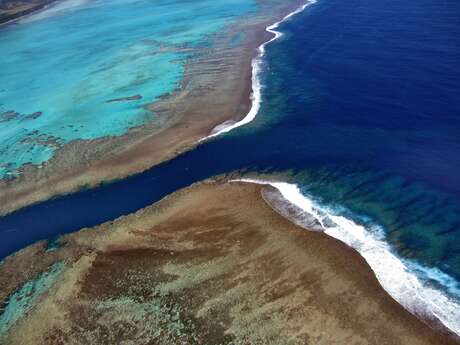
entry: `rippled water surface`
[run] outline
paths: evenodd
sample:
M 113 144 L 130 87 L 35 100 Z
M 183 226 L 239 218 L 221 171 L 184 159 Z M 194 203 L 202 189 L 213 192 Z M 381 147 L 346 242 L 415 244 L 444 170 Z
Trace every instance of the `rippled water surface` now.
M 35 240 L 101 222 L 143 207 L 180 188 L 210 176 L 239 169 L 260 172 L 290 172 L 291 180 L 299 185 L 301 191 L 339 221 L 349 226 L 343 219 L 352 221 L 374 237 L 387 242 L 391 250 L 401 261 L 410 263 L 406 268 L 420 277 L 426 286 L 446 293 L 454 300 L 459 300 L 460 253 L 460 4 L 455 0 L 407 2 L 388 0 L 373 2 L 361 0 L 322 0 L 280 27 L 285 36 L 268 46 L 262 77 L 264 87 L 261 109 L 254 122 L 208 142 L 189 152 L 144 173 L 94 190 L 82 192 L 25 209 L 0 220 L 0 228 L 7 244 L 0 246 L 3 255 Z M 454 311 L 452 321 L 460 328 L 458 310 Z M 25 241 L 13 234 L 27 234 Z M 52 216 L 43 221 L 44 212 Z
M 58 146 L 76 139 L 90 139 L 123 134 L 130 128 L 151 120 L 160 123 L 160 118 L 144 109 L 144 105 L 177 89 L 183 76 L 185 62 L 196 54 L 194 48 L 211 44 L 212 35 L 239 17 L 255 10 L 254 0 L 227 0 L 215 2 L 207 0 L 187 1 L 158 0 L 154 1 L 124 0 L 67 0 L 43 12 L 27 17 L 17 24 L 9 25 L 0 29 L 0 178 L 14 174 L 25 163 L 40 164 L 49 159 Z M 134 96 L 132 100 L 122 101 L 118 100 Z

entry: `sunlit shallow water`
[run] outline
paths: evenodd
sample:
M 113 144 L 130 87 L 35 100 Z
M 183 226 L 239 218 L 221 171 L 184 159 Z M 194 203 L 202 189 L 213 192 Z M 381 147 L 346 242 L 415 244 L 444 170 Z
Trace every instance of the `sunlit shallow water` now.
M 62 269 L 63 265 L 60 261 L 49 268 L 48 271 L 43 272 L 27 282 L 11 295 L 5 305 L 0 316 L 0 341 L 4 335 L 5 336 L 8 331 L 14 324 L 17 321 L 29 312 L 42 294 L 46 292 L 54 284 Z
M 130 128 L 151 120 L 161 125 L 161 118 L 145 109 L 144 105 L 178 89 L 183 76 L 185 63 L 197 53 L 197 48 L 211 45 L 212 34 L 218 32 L 241 16 L 253 12 L 256 8 L 254 0 L 228 0 L 215 2 L 207 0 L 190 1 L 84 0 L 70 0 L 62 2 L 47 10 L 0 29 L 0 130 L 0 178 L 14 175 L 16 170 L 26 163 L 41 164 L 50 158 L 58 146 L 76 139 L 91 139 L 124 134 Z M 129 100 L 119 100 L 127 97 L 134 97 Z
M 373 3 L 357 0 L 347 1 L 330 0 L 319 2 L 281 27 L 286 36 L 268 46 L 261 80 L 263 85 L 261 108 L 254 122 L 201 145 L 196 149 L 146 172 L 106 186 L 30 207 L 0 220 L 0 230 L 6 242 L 0 246 L 2 256 L 42 238 L 96 224 L 137 210 L 180 188 L 213 175 L 236 170 L 270 173 L 290 171 L 290 181 L 336 225 L 329 233 L 351 245 L 376 245 L 405 266 L 396 263 L 373 267 L 378 274 L 385 274 L 391 284 L 392 273 L 405 271 L 418 277 L 427 291 L 440 291 L 454 302 L 459 300 L 460 256 L 460 116 L 460 40 L 459 6 L 455 1 L 439 2 L 428 0 L 416 4 L 391 0 Z M 447 311 L 455 328 L 460 330 L 459 311 L 455 307 Z M 353 241 L 356 233 L 369 241 Z M 367 254 L 373 251 L 366 246 Z

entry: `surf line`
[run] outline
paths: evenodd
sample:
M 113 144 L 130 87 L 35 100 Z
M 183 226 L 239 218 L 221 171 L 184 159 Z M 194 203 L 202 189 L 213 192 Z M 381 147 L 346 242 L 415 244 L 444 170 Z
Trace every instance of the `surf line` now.
M 425 267 L 411 260 L 407 260 L 396 256 L 384 238 L 383 229 L 376 225 L 368 228 L 334 212 L 333 209 L 320 205 L 310 198 L 302 194 L 297 184 L 278 182 L 248 178 L 229 180 L 230 183 L 249 183 L 270 186 L 276 189 L 280 196 L 266 201 L 273 209 L 297 225 L 307 230 L 320 231 L 342 242 L 355 249 L 366 261 L 374 273 L 380 284 L 389 295 L 407 310 L 425 322 L 435 326 L 439 323 L 460 337 L 460 304 L 446 293 L 434 287 L 425 281 L 432 279 L 437 281 L 456 295 L 460 294 L 457 288 L 453 287 L 454 278 L 437 269 Z
M 258 53 L 251 63 L 252 69 L 252 75 L 251 79 L 252 87 L 252 91 L 250 97 L 252 103 L 250 111 L 247 114 L 243 119 L 230 125 L 225 125 L 229 122 L 227 121 L 215 127 L 211 133 L 211 134 L 199 140 L 200 143 L 206 140 L 228 132 L 238 127 L 248 124 L 254 120 L 259 111 L 261 103 L 261 91 L 262 87 L 260 79 L 260 73 L 267 45 L 283 36 L 282 32 L 276 30 L 279 26 L 282 23 L 305 10 L 306 7 L 315 3 L 316 3 L 316 0 L 309 0 L 309 1 L 284 17 L 283 19 L 265 28 L 265 30 L 274 35 L 270 40 L 262 44 L 258 48 Z

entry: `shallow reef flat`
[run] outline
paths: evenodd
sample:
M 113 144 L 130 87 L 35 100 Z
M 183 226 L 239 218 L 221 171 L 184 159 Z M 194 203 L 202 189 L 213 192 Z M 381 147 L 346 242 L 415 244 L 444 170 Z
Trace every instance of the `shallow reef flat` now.
M 190 23 L 168 25 L 191 13 L 197 13 L 201 3 L 187 3 L 189 7 L 179 10 L 180 3 L 166 2 L 158 11 L 167 11 L 168 22 L 160 25 L 157 33 L 148 24 L 157 17 L 145 16 L 146 10 L 138 2 L 134 2 L 129 10 L 141 18 L 136 22 L 128 19 L 120 4 L 112 4 L 115 23 L 118 15 L 124 18 L 121 27 L 98 21 L 98 16 L 104 17 L 106 10 L 102 0 L 66 10 L 74 12 L 68 14 L 59 12 L 47 18 L 21 24 L 0 34 L 0 42 L 7 46 L 11 54 L 3 58 L 11 67 L 0 92 L 0 139 L 4 141 L 0 154 L 3 158 L 0 167 L 0 214 L 7 213 L 26 205 L 87 186 L 94 186 L 104 181 L 118 179 L 149 168 L 194 146 L 217 126 L 226 121 L 236 121 L 244 117 L 250 108 L 251 76 L 251 60 L 257 53 L 257 47 L 271 37 L 265 28 L 299 6 L 302 1 L 263 0 L 255 2 L 251 0 L 226 1 L 218 4 L 201 1 L 205 9 Z M 75 42 L 71 47 L 82 45 L 82 52 L 74 56 L 61 39 L 48 44 L 60 50 L 43 53 L 40 46 L 31 45 L 31 51 L 22 49 L 29 25 L 39 26 L 36 42 L 40 42 L 40 36 L 51 31 L 64 32 L 72 24 L 79 29 L 67 39 Z M 78 21 L 79 16 L 89 16 L 100 38 L 95 44 L 87 44 L 92 31 Z M 38 70 L 27 62 L 34 48 L 42 52 L 44 62 Z M 61 62 L 70 70 L 61 74 L 59 67 Z M 85 59 L 84 49 L 90 52 L 91 59 Z M 22 97 L 13 97 L 16 92 L 23 92 Z M 20 76 L 25 71 L 31 74 L 26 78 Z M 47 70 L 55 71 L 56 76 L 47 74 Z
M 420 344 L 456 344 L 455 340 L 431 328 L 401 307 L 379 285 L 372 271 L 361 256 L 345 245 L 321 233 L 303 230 L 275 212 L 265 200 L 273 197 L 274 189 L 251 184 L 233 183 L 221 179 L 198 184 L 170 195 L 161 201 L 136 213 L 105 224 L 61 237 L 58 245 L 40 242 L 6 258 L 0 266 L 0 297 L 4 310 L 8 309 L 11 297 L 31 280 L 39 280 L 60 268 L 53 278 L 24 311 L 1 335 L 2 344 L 14 345 L 19 344 L 216 344 L 355 344 L 395 345 Z

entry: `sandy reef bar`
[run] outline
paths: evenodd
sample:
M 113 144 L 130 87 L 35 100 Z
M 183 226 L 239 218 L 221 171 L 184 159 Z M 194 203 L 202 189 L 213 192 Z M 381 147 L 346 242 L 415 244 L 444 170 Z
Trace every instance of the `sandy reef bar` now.
M 124 135 L 115 137 L 106 137 L 94 140 L 78 140 L 70 142 L 57 150 L 52 158 L 41 166 L 25 165 L 16 178 L 0 181 L 0 216 L 28 205 L 46 200 L 52 197 L 77 191 L 82 188 L 93 187 L 103 182 L 116 180 L 148 169 L 193 148 L 216 127 L 227 121 L 236 122 L 244 118 L 251 108 L 252 70 L 251 62 L 257 55 L 259 46 L 274 36 L 265 29 L 304 4 L 306 0 L 257 0 L 259 9 L 254 16 L 244 17 L 215 35 L 212 47 L 200 53 L 200 58 L 189 61 L 185 66 L 185 75 L 178 90 L 164 97 L 159 101 L 145 105 L 156 117 L 156 121 L 147 121 L 144 125 L 133 128 Z M 245 33 L 243 41 L 236 46 L 231 43 L 241 32 Z
M 359 254 L 344 244 L 319 232 L 306 231 L 275 212 L 263 197 L 266 192 L 274 193 L 273 187 L 218 181 L 200 183 L 175 193 L 155 204 L 130 215 L 94 228 L 63 236 L 59 248 L 47 252 L 45 242 L 35 244 L 7 258 L 0 266 L 0 301 L 6 302 L 9 296 L 27 281 L 58 261 L 65 265 L 53 286 L 39 299 L 25 316 L 14 324 L 3 338 L 3 344 L 111 344 L 128 340 L 137 344 L 305 344 L 328 345 L 336 344 L 415 345 L 430 344 L 434 345 L 457 344 L 457 340 L 439 330 L 433 329 L 405 310 L 382 289 L 370 268 Z

